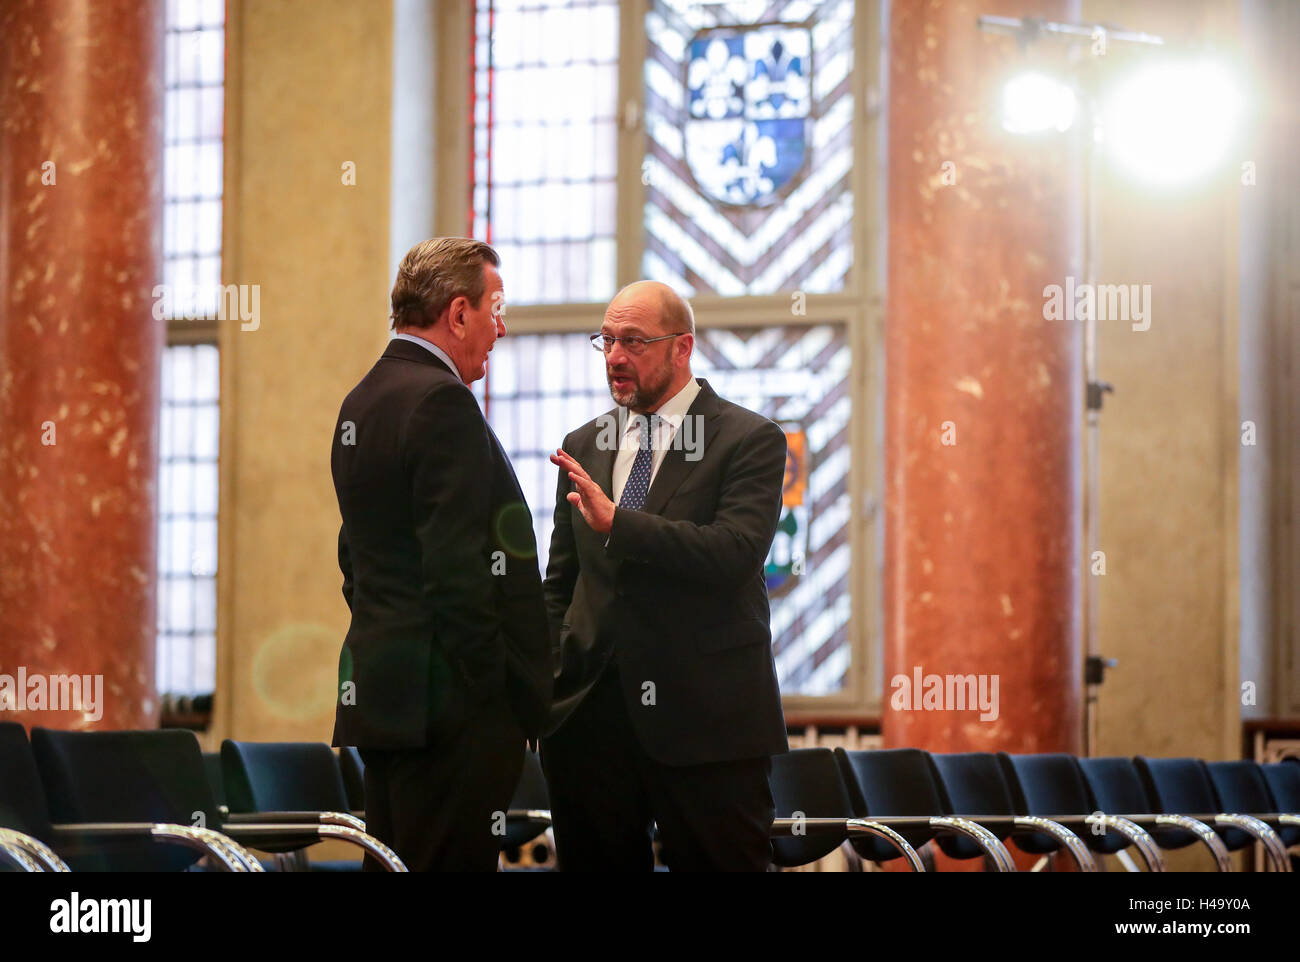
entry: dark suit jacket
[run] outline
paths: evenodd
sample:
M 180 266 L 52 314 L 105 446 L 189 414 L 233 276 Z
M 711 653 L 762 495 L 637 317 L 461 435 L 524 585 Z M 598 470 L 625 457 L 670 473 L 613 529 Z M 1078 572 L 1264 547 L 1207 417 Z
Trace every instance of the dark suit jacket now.
M 393 339 L 377 363 L 343 401 L 335 431 L 330 465 L 342 519 L 338 548 L 344 595 L 353 615 L 341 655 L 334 744 L 388 749 L 425 747 L 432 737 L 457 730 L 475 701 L 506 695 L 520 725 L 531 738 L 545 726 L 551 695 L 550 645 L 530 514 L 512 468 L 468 387 L 426 348 L 407 341 Z
M 779 520 L 787 447 L 782 429 L 766 418 L 719 398 L 704 380 L 687 416 L 702 418 L 702 458 L 691 462 L 683 445 L 669 448 L 651 486 L 643 512 L 617 508 L 608 538 L 592 530 L 566 499 L 573 483 L 560 472 L 553 533 L 544 591 L 558 651 L 552 731 L 558 727 L 594 684 L 615 651 L 626 704 L 641 744 L 652 758 L 669 765 L 685 765 L 765 756 L 787 750 L 786 731 L 771 648 L 770 613 L 763 568 Z M 563 446 L 611 498 L 613 465 L 622 428 L 617 408 L 568 434 Z M 643 704 L 653 690 L 654 706 Z

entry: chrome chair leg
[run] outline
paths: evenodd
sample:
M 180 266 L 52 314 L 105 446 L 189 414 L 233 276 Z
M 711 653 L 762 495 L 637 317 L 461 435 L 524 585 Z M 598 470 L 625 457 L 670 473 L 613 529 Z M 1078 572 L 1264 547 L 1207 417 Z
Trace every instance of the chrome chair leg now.
M 1247 815 L 1220 814 L 1215 817 L 1215 824 L 1238 828 L 1257 839 L 1263 847 L 1275 870 L 1279 872 L 1290 872 L 1291 870 L 1285 847 L 1276 832 L 1260 819 Z
M 1033 829 L 1049 835 L 1069 852 L 1081 872 L 1097 872 L 1096 863 L 1088 849 L 1075 833 L 1055 822 L 1038 816 L 1017 816 L 1014 821 L 1015 827 Z

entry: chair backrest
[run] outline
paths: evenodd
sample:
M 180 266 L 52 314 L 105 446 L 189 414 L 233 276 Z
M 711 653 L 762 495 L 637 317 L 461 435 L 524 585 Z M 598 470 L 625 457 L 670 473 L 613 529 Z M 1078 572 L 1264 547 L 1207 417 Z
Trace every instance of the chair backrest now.
M 355 812 L 364 812 L 365 806 L 364 763 L 357 748 L 353 746 L 343 746 L 338 749 L 338 761 L 348 801 L 349 810 Z
M 48 842 L 50 834 L 50 824 L 46 798 L 26 732 L 21 724 L 14 722 L 0 722 L 0 827 L 12 829 Z
M 852 805 L 833 753 L 829 748 L 810 748 L 794 750 L 772 756 L 770 781 L 777 818 L 799 818 L 798 813 L 807 818 L 848 818 L 853 816 Z M 843 837 L 812 835 L 773 838 L 773 863 L 779 866 L 790 867 L 809 864 L 835 851 L 843 841 Z
M 221 757 L 219 752 L 203 752 L 203 758 L 204 768 L 214 799 L 219 806 L 226 805 Z
M 1194 758 L 1153 758 L 1138 756 L 1133 759 L 1155 812 L 1190 815 L 1224 812 L 1204 762 Z M 1236 851 L 1249 845 L 1253 840 L 1251 836 L 1237 829 L 1215 828 L 1228 851 Z
M 1261 765 L 1261 771 L 1275 804 L 1276 810 L 1290 814 L 1300 814 L 1300 765 L 1288 762 L 1278 762 Z
M 1206 769 L 1222 810 L 1236 813 L 1257 814 L 1271 814 L 1274 810 L 1274 803 L 1259 765 L 1252 761 L 1240 760 L 1206 762 Z
M 56 823 L 105 822 L 162 822 L 220 828 L 220 820 L 204 768 L 200 746 L 193 732 L 180 730 L 75 732 L 36 728 L 31 733 L 32 749 L 48 799 L 51 819 Z M 98 847 L 101 857 L 68 859 L 73 869 L 101 867 L 111 871 L 174 871 L 186 868 L 200 858 L 199 851 L 142 839 Z
M 1015 814 L 1014 803 L 996 755 L 982 752 L 930 754 L 939 776 L 939 789 L 949 814 L 979 814 L 1004 816 Z
M 1079 768 L 1089 792 L 1091 809 L 1114 815 L 1147 814 L 1152 810 L 1142 780 L 1132 759 L 1127 757 L 1093 757 L 1077 759 Z
M 945 814 L 941 798 L 933 779 L 932 766 L 925 752 L 913 748 L 849 751 L 839 747 L 835 751 L 855 816 L 887 818 L 893 816 L 931 817 Z M 872 838 L 858 844 L 859 853 L 874 861 L 885 861 L 899 856 L 898 850 L 883 840 Z M 916 848 L 935 836 L 931 829 L 899 830 L 905 839 Z
M 1262 775 L 1269 789 L 1275 811 L 1296 815 L 1300 815 L 1300 765 L 1293 762 L 1278 762 L 1260 766 Z M 1293 826 L 1281 826 L 1279 833 L 1288 847 L 1300 843 L 1300 828 Z
M 1052 815 L 1085 815 L 1090 813 L 1088 792 L 1074 756 L 1064 753 L 1018 754 L 999 753 L 999 759 L 1014 802 L 1020 814 L 1045 816 Z
M 338 761 L 331 747 L 322 743 L 268 743 L 244 742 L 227 739 L 221 745 L 222 768 L 228 805 L 231 813 L 348 811 L 349 804 Z
M 1280 811 L 1260 765 L 1250 760 L 1210 761 L 1206 766 L 1219 801 L 1221 810 L 1241 814 L 1274 814 Z M 1281 826 L 1276 829 L 1286 847 L 1300 842 L 1300 826 Z M 1299 774 L 1300 766 L 1295 766 Z

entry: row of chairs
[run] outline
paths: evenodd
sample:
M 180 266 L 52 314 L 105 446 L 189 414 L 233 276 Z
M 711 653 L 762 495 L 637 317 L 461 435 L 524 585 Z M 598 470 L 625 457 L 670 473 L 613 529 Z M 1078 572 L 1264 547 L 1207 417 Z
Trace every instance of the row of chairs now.
M 1079 758 L 1066 754 L 1017 755 L 985 753 L 933 754 L 915 749 L 856 751 L 809 747 L 773 757 L 771 782 L 778 815 L 773 832 L 774 865 L 798 867 L 818 861 L 843 846 L 856 858 L 876 863 L 905 859 L 915 872 L 926 868 L 929 842 L 954 860 L 980 858 L 994 871 L 1016 871 L 1005 842 L 1039 858 L 1038 869 L 1065 851 L 1080 871 L 1098 871 L 1095 855 L 1116 854 L 1129 870 L 1139 870 L 1128 852 L 1135 850 L 1150 871 L 1165 871 L 1163 852 L 1202 843 L 1209 850 L 1218 871 L 1232 871 L 1229 854 L 1259 842 L 1273 870 L 1292 871 L 1287 848 L 1300 842 L 1300 765 L 1292 761 L 1262 765 L 1249 761 L 1206 762 L 1191 758 Z
M 1081 871 L 1095 871 L 1097 854 L 1115 854 L 1133 871 L 1132 849 L 1152 872 L 1165 870 L 1162 851 L 1203 843 L 1220 871 L 1232 870 L 1228 854 L 1259 842 L 1273 869 L 1291 871 L 1287 848 L 1300 840 L 1300 764 L 1136 758 L 1076 758 L 1070 755 L 932 754 L 914 749 L 852 751 L 812 748 L 774 756 L 771 781 L 778 817 L 772 829 L 775 867 L 809 865 L 843 846 L 857 860 L 881 863 L 903 858 L 915 871 L 931 866 L 929 842 L 954 859 L 982 858 L 993 871 L 1016 870 L 1006 842 L 1048 861 L 1065 851 Z M 246 847 L 273 854 L 279 867 L 306 867 L 306 847 L 333 838 L 355 845 L 392 871 L 405 871 L 398 856 L 364 832 L 364 764 L 355 749 L 333 750 L 324 744 L 224 742 L 220 752 L 204 755 L 190 731 L 68 732 L 34 728 L 30 743 L 21 725 L 0 722 L 0 859 L 21 869 L 182 870 L 202 866 L 229 871 L 260 871 L 266 868 Z M 504 824 L 502 850 L 516 849 L 539 837 L 550 825 L 549 800 L 537 755 L 527 752 L 524 772 Z
M 182 730 L 81 732 L 33 728 L 30 741 L 21 724 L 0 722 L 0 866 L 26 871 L 182 871 L 187 870 L 264 871 L 268 868 L 334 870 L 360 868 L 360 862 L 307 863 L 304 850 L 321 841 L 334 840 L 354 845 L 389 871 L 407 871 L 400 857 L 364 831 L 364 764 L 355 748 L 335 752 L 321 743 L 259 743 L 225 740 L 219 753 L 202 753 L 194 733 Z M 516 849 L 545 832 L 550 823 L 545 784 L 536 755 L 529 753 L 512 809 L 506 815 L 501 849 Z M 275 856 L 261 861 L 249 848 Z
M 250 784 L 234 779 L 232 793 L 247 811 L 217 805 L 195 734 L 181 730 L 77 732 L 32 728 L 30 742 L 21 724 L 0 722 L 0 860 L 22 871 L 179 871 L 191 869 L 201 860 L 208 869 L 256 873 L 266 868 L 248 848 L 274 853 L 295 851 L 327 839 L 355 845 L 391 871 L 406 871 L 396 853 L 366 833 L 363 821 L 343 809 L 324 811 L 277 807 L 274 794 L 263 812 L 246 805 Z M 323 749 L 336 779 L 340 776 L 331 749 L 324 745 L 304 747 Z M 240 765 L 239 745 L 227 744 L 233 766 Z
M 229 819 L 297 818 L 309 813 L 330 819 L 346 809 L 352 819 L 365 819 L 364 763 L 356 747 L 339 748 L 337 756 L 330 747 L 320 743 L 265 743 L 241 742 L 227 739 L 219 752 L 203 754 L 209 784 L 220 808 L 230 813 Z M 536 752 L 526 752 L 522 773 L 510 808 L 504 814 L 500 844 L 503 853 L 511 853 L 540 836 L 551 826 L 549 803 L 545 781 Z M 278 863 L 285 868 L 330 871 L 360 869 L 360 862 L 307 862 L 302 845 L 286 853 L 295 857 Z

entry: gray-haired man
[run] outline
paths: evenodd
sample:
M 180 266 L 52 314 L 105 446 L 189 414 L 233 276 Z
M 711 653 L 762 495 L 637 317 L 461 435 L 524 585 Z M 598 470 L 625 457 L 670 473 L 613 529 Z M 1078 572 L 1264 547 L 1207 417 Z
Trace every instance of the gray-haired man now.
M 487 355 L 504 330 L 498 256 L 487 244 L 462 238 L 439 238 L 419 243 L 403 258 L 391 296 L 395 339 L 341 405 L 330 464 L 342 519 L 338 558 L 352 621 L 341 653 L 334 745 L 357 745 L 366 764 L 366 813 L 369 832 L 393 848 L 411 870 L 494 870 L 502 820 L 521 772 L 526 739 L 538 736 L 548 715 L 552 683 L 549 640 L 530 514 L 514 472 L 467 385 L 484 376 Z

